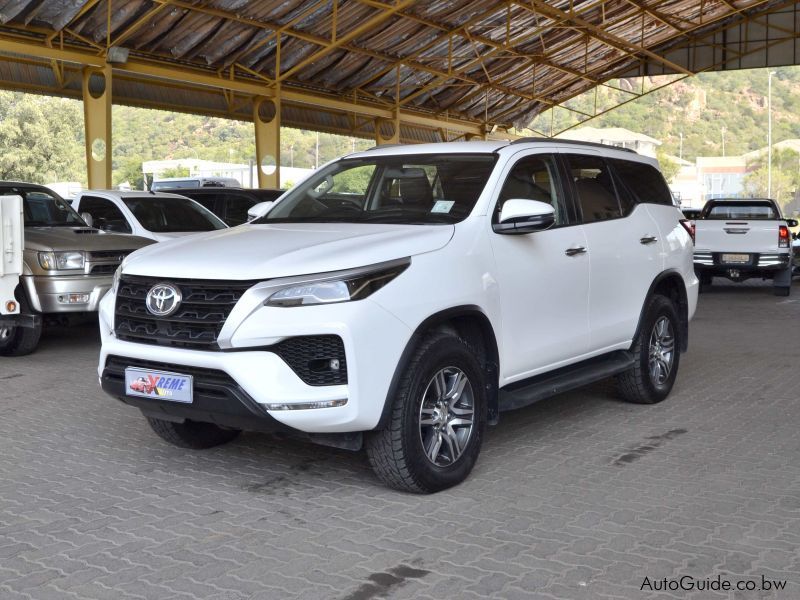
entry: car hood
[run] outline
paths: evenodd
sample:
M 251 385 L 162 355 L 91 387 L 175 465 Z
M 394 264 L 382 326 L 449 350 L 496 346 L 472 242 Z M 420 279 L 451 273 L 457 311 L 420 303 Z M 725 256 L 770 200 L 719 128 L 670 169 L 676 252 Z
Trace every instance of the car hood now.
M 446 245 L 454 233 L 453 225 L 392 225 L 382 224 L 316 223 L 302 224 L 246 225 L 167 241 L 138 251 L 127 260 L 124 270 L 126 274 L 181 278 L 252 280 L 320 273 L 352 268 L 434 251 Z
M 24 241 L 26 250 L 33 251 L 70 251 L 133 250 L 152 244 L 152 240 L 132 235 L 103 233 L 96 229 L 85 227 L 24 227 Z

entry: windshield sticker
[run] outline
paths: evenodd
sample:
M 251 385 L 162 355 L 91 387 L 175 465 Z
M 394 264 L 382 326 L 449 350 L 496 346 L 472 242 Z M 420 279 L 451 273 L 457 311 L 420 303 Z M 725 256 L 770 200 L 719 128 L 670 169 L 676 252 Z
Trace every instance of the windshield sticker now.
M 453 206 L 455 202 L 447 200 L 437 200 L 432 208 L 430 212 L 433 213 L 449 213 Z

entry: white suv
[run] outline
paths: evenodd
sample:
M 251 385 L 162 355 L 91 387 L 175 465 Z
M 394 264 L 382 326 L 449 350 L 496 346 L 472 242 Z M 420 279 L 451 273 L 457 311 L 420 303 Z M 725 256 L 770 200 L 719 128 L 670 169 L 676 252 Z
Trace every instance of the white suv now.
M 102 300 L 100 374 L 103 388 L 111 395 L 142 410 L 153 429 L 166 441 L 188 448 L 205 448 L 231 440 L 241 430 L 291 430 L 324 444 L 355 449 L 365 446 L 376 473 L 390 486 L 416 492 L 435 492 L 463 481 L 476 462 L 487 423 L 496 423 L 500 413 L 602 378 L 616 376 L 622 397 L 637 403 L 662 401 L 673 387 L 699 290 L 692 263 L 693 240 L 654 161 L 629 151 L 561 140 L 523 140 L 516 142 L 473 142 L 381 147 L 330 162 L 286 194 L 265 215 L 249 225 L 151 246 L 130 255 L 118 272 L 113 290 Z

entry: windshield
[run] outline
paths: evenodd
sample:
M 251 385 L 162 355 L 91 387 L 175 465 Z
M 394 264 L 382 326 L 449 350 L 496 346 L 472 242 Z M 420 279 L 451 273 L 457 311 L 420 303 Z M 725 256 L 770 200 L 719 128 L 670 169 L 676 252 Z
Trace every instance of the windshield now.
M 209 231 L 226 228 L 225 224 L 212 213 L 197 203 L 187 198 L 178 198 L 151 196 L 143 197 L 127 197 L 122 199 L 145 230 L 156 233 L 177 232 L 196 232 Z
M 469 215 L 483 190 L 495 163 L 496 156 L 490 154 L 474 155 L 426 155 L 380 156 L 372 158 L 342 159 L 324 168 L 288 192 L 265 217 L 258 219 L 254 223 L 352 222 L 415 224 L 431 224 L 454 223 L 462 220 Z
M 769 202 L 743 202 L 729 202 L 715 203 L 706 209 L 704 219 L 737 220 L 774 220 L 779 218 L 774 206 Z
M 2 187 L 2 194 L 22 196 L 23 206 L 24 224 L 28 227 L 55 227 L 60 226 L 83 227 L 88 226 L 78 214 L 73 210 L 68 202 L 53 192 L 38 188 L 14 187 Z

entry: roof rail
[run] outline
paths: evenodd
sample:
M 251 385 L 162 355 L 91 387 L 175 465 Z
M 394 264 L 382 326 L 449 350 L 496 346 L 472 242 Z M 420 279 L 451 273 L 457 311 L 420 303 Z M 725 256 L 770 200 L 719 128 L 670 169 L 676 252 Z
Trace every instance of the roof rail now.
M 632 149 L 594 142 L 575 140 L 560 138 L 534 137 L 522 137 L 514 140 L 510 142 L 510 145 L 535 142 L 560 143 L 571 145 L 581 145 L 613 149 L 638 154 L 635 150 Z

